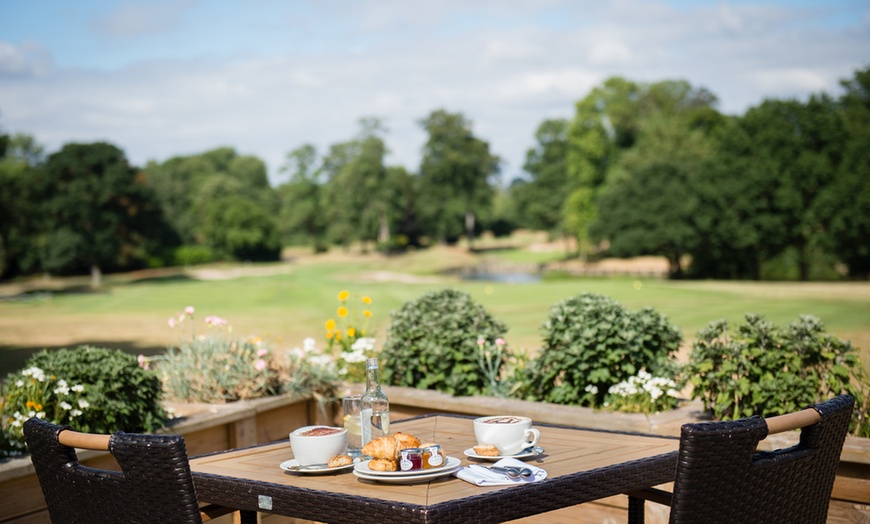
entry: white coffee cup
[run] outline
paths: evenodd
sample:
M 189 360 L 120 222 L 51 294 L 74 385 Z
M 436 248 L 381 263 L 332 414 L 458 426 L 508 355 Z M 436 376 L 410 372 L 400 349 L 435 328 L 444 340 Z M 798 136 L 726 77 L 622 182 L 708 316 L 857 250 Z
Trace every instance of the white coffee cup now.
M 327 464 L 330 459 L 336 455 L 345 454 L 347 450 L 347 430 L 343 428 L 322 426 L 307 426 L 296 429 L 289 436 L 291 448 L 295 459 L 302 466 L 321 464 Z M 328 433 L 329 434 L 318 434 L 316 433 Z
M 490 444 L 495 445 L 498 449 L 500 454 L 506 456 L 519 454 L 523 450 L 536 445 L 540 438 L 540 431 L 531 427 L 533 421 L 528 417 L 505 415 L 497 415 L 477 418 L 473 422 L 475 436 L 479 445 Z

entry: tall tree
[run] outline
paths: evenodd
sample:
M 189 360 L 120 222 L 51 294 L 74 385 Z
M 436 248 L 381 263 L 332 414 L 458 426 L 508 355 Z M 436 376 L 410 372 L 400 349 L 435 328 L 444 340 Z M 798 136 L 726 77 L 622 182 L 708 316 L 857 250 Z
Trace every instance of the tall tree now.
M 283 172 L 290 173 L 290 180 L 277 188 L 281 201 L 281 207 L 279 217 L 279 228 L 284 242 L 289 244 L 304 242 L 311 242 L 316 254 L 327 250 L 325 234 L 327 221 L 324 212 L 325 207 L 322 180 L 323 170 L 319 163 L 316 148 L 310 144 L 305 144 L 287 154 L 287 162 L 279 169 Z
M 843 116 L 846 133 L 842 159 L 835 174 L 836 178 L 820 198 L 823 220 L 827 225 L 827 234 L 833 250 L 842 262 L 847 265 L 850 277 L 870 279 L 870 183 L 870 87 L 870 67 L 863 70 L 856 71 L 853 78 L 841 82 L 845 90 L 839 101 L 840 110 Z
M 129 164 L 122 150 L 108 143 L 99 142 L 90 144 L 67 144 L 59 151 L 49 156 L 45 164 L 46 188 L 45 214 L 50 230 L 45 238 L 44 268 L 51 271 L 75 271 L 89 267 L 92 287 L 100 287 L 103 269 L 128 266 L 143 255 L 142 248 L 149 238 L 148 226 L 162 221 L 162 214 L 153 192 L 139 172 Z
M 40 168 L 44 160 L 43 148 L 30 135 L 16 134 L 14 135 L 0 135 L 0 277 L 9 277 L 34 271 L 39 267 L 38 246 L 44 215 L 40 207 L 43 200 L 40 191 L 44 186 L 41 180 Z
M 276 220 L 279 210 L 279 196 L 269 184 L 265 163 L 255 156 L 239 155 L 233 148 L 221 147 L 198 154 L 172 158 L 161 164 L 150 162 L 145 170 L 159 197 L 165 214 L 184 243 L 192 245 L 206 245 L 216 250 L 220 256 L 238 259 L 278 259 L 280 251 Z M 217 222 L 234 230 L 234 235 L 228 235 L 214 226 Z M 224 206 L 229 211 L 216 222 L 211 218 Z M 230 238 L 239 238 L 238 243 Z M 231 219 L 233 224 L 226 223 Z
M 777 232 L 797 254 L 799 280 L 809 280 L 812 254 L 823 249 L 826 206 L 823 189 L 832 183 L 842 154 L 842 145 L 847 141 L 844 124 L 835 102 L 825 94 L 810 97 L 809 102 L 769 100 L 749 110 L 740 121 L 750 139 L 750 154 L 752 161 L 765 167 L 766 172 L 760 175 L 771 180 L 776 188 L 772 205 L 782 224 L 782 229 Z
M 471 123 L 462 115 L 437 109 L 419 123 L 426 130 L 428 137 L 423 149 L 423 156 L 420 169 L 421 191 L 426 197 L 421 204 L 421 210 L 433 236 L 442 241 L 455 241 L 463 231 L 468 239 L 470 248 L 473 248 L 477 213 L 487 209 L 492 205 L 494 179 L 499 172 L 499 158 L 490 152 L 488 143 L 474 136 L 471 129 Z
M 616 256 L 660 255 L 667 257 L 671 277 L 678 278 L 683 274 L 681 259 L 691 248 L 696 237 L 692 224 L 697 204 L 688 174 L 677 165 L 664 162 L 647 166 L 628 177 L 613 183 L 600 197 L 598 209 L 599 215 L 592 232 L 598 237 L 610 239 L 610 252 Z
M 554 234 L 564 233 L 563 212 L 563 205 L 573 185 L 567 169 L 567 143 L 568 121 L 563 119 L 551 119 L 541 122 L 535 134 L 536 146 L 527 151 L 524 169 L 530 176 L 528 183 L 517 183 L 511 185 L 511 196 L 515 204 L 516 217 L 522 220 L 522 226 L 538 230 L 544 230 Z
M 568 131 L 568 172 L 576 185 L 575 194 L 568 198 L 564 208 L 566 217 L 571 217 L 572 231 L 581 242 L 595 222 L 597 214 L 586 211 L 591 204 L 600 209 L 598 197 L 609 184 L 621 183 L 640 171 L 664 172 L 651 167 L 665 163 L 690 176 L 697 171 L 702 159 L 711 151 L 709 134 L 723 119 L 713 108 L 717 99 L 706 89 L 693 87 L 688 82 L 671 80 L 650 84 L 640 84 L 614 76 L 577 103 L 576 113 Z M 598 233 L 619 234 L 610 227 L 598 227 Z
M 354 140 L 332 146 L 324 162 L 325 170 L 328 177 L 327 198 L 333 205 L 329 207 L 331 235 L 341 243 L 346 245 L 353 241 L 376 242 L 388 242 L 390 237 L 390 207 L 389 196 L 391 189 L 388 184 L 387 171 L 384 162 L 387 150 L 382 136 L 386 131 L 378 119 L 369 117 L 359 120 L 360 131 Z

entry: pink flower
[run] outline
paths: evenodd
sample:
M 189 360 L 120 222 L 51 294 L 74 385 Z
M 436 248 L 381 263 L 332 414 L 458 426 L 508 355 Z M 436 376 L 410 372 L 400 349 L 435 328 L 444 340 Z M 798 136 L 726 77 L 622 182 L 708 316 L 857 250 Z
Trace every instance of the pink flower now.
M 479 346 L 483 346 L 485 344 L 485 340 L 483 338 L 479 338 L 477 339 L 477 343 Z
M 205 318 L 205 324 L 212 326 L 221 326 L 227 324 L 226 320 L 216 316 L 210 315 Z
M 147 359 L 143 354 L 139 354 L 137 358 L 137 359 L 139 366 L 146 370 L 150 369 L 149 368 Z
M 175 317 L 170 317 L 168 320 L 168 324 L 170 328 L 174 328 L 176 325 L 176 321 Z
M 255 364 L 255 369 L 259 371 L 261 371 L 265 369 L 267 365 L 266 361 L 262 359 L 258 359 Z
M 186 315 L 191 316 L 194 314 L 195 310 L 193 306 L 187 306 L 184 311 Z
M 497 338 L 495 342 L 497 346 L 504 346 L 506 343 L 504 339 L 502 338 Z
M 264 357 L 268 352 L 268 350 L 264 348 L 262 348 L 258 350 L 257 355 L 259 357 Z

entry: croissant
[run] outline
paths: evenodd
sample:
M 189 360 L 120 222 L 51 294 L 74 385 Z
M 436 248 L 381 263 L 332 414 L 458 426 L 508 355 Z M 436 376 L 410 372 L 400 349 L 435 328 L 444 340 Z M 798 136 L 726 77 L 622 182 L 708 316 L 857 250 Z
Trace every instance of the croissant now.
M 399 450 L 410 448 L 416 448 L 420 447 L 421 441 L 416 437 L 407 433 L 397 432 L 392 436 L 397 440 L 399 444 Z
M 373 458 L 382 459 L 393 461 L 397 460 L 399 449 L 399 442 L 394 436 L 386 435 L 372 440 L 365 445 L 361 450 L 362 454 Z
M 375 458 L 369 461 L 368 466 L 370 470 L 377 471 L 397 471 L 398 467 L 396 462 L 391 460 Z

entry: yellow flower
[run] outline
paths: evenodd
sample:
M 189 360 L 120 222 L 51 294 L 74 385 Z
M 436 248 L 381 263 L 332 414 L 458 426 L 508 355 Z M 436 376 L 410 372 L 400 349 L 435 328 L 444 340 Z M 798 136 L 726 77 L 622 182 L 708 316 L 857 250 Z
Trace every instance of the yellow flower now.
M 348 314 L 348 310 L 346 307 L 342 306 L 337 309 L 337 315 L 342 318 L 346 317 Z
M 346 290 L 342 290 L 344 291 L 339 292 L 338 296 L 338 300 L 342 301 L 347 300 L 349 296 L 349 292 Z
M 331 331 L 327 331 L 326 336 L 326 337 L 328 340 L 332 339 L 333 335 L 333 332 Z
M 370 297 L 366 296 L 363 296 L 362 298 L 362 302 L 366 304 L 371 304 L 372 301 Z
M 366 317 L 370 317 L 372 316 L 372 312 L 368 310 L 364 310 L 363 313 L 364 316 Z
M 334 319 L 329 319 L 325 324 L 327 331 L 331 331 L 335 329 L 336 323 Z
M 35 407 L 36 403 L 32 401 L 27 401 L 26 403 L 26 407 L 29 408 Z
M 38 404 L 38 402 L 35 406 L 35 410 L 38 411 L 42 411 L 43 407 L 42 404 Z
M 353 336 L 357 333 L 356 332 L 355 328 L 351 327 L 350 326 L 347 330 L 347 336 L 350 338 L 355 337 Z
M 336 331 L 335 334 L 335 340 L 340 341 L 342 337 L 341 338 L 341 333 L 340 331 Z

